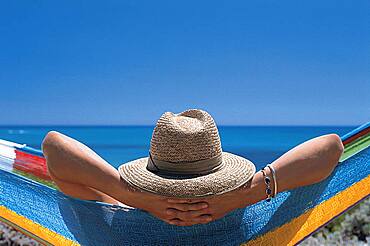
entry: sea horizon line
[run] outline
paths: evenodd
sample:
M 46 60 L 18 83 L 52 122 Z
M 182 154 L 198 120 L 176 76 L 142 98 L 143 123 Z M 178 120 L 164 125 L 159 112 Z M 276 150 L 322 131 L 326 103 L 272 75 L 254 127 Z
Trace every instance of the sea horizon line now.
M 114 124 L 110 125 L 106 124 L 26 124 L 22 125 L 18 124 L 7 124 L 1 125 L 0 123 L 0 128 L 7 128 L 11 127 L 18 128 L 26 127 L 31 128 L 42 128 L 51 127 L 64 128 L 62 127 L 69 128 L 106 128 L 110 127 L 115 128 L 128 127 L 144 127 L 142 128 L 151 127 L 155 127 L 155 125 L 143 124 Z M 247 124 L 243 125 L 233 124 L 219 124 L 218 127 L 355 127 L 361 125 L 344 125 L 322 124 L 294 124 L 290 125 L 286 124 Z

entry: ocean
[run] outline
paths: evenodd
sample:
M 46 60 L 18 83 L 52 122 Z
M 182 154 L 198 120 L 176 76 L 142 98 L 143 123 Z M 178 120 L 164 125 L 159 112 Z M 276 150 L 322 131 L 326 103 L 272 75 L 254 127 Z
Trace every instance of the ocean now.
M 47 132 L 51 130 L 55 130 L 74 138 L 88 146 L 104 158 L 109 163 L 116 168 L 121 164 L 137 158 L 147 156 L 149 148 L 151 136 L 154 126 L 0 126 L 0 139 L 21 143 L 36 148 L 40 148 L 42 140 Z M 293 147 L 307 140 L 324 134 L 335 133 L 341 136 L 353 129 L 356 126 L 220 126 L 219 129 L 223 150 L 229 152 L 240 155 L 252 161 L 258 169 L 271 162 Z

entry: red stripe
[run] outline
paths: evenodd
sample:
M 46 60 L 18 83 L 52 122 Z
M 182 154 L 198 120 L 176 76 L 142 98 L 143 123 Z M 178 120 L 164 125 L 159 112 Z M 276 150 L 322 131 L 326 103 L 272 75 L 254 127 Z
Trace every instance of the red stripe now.
M 47 167 L 45 158 L 27 153 L 17 150 L 15 150 L 16 156 L 13 166 L 15 169 L 29 173 L 46 180 L 51 180 L 47 170 Z
M 368 135 L 366 134 L 370 133 L 370 127 L 369 127 L 365 129 L 352 136 L 342 142 L 344 143 L 342 144 L 346 145 L 363 136 Z

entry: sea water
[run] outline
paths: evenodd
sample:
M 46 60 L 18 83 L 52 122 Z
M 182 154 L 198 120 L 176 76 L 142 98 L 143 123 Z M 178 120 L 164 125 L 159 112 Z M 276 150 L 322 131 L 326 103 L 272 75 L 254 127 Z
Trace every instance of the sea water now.
M 58 131 L 71 137 L 85 144 L 99 154 L 109 163 L 116 168 L 120 165 L 131 160 L 147 156 L 149 150 L 151 137 L 154 126 L 2 126 L 0 129 L 0 139 L 21 143 L 35 148 L 39 148 L 46 133 L 52 130 Z M 258 169 L 275 160 L 285 152 L 297 145 L 307 140 L 324 134 L 335 133 L 339 135 L 344 135 L 356 126 L 221 126 L 219 129 L 223 150 L 229 152 L 242 156 L 254 162 Z

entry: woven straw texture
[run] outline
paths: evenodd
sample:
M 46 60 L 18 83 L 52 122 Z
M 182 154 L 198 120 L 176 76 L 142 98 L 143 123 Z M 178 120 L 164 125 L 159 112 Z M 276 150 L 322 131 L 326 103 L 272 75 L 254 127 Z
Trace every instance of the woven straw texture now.
M 200 110 L 188 110 L 177 115 L 170 112 L 166 112 L 160 117 L 154 130 L 151 142 L 150 151 L 152 155 L 155 159 L 173 162 L 184 162 L 196 161 L 204 159 L 209 159 L 221 154 L 222 150 L 219 134 L 215 123 L 212 117 L 207 112 Z
M 191 109 L 178 114 L 167 112 L 162 115 L 158 121 L 153 133 L 151 141 L 150 150 L 151 155 L 154 160 L 165 162 L 170 162 L 171 167 L 177 167 L 182 168 L 186 166 L 190 168 L 198 168 L 191 165 L 197 165 L 197 162 L 222 156 L 222 162 L 215 170 L 205 174 L 188 177 L 184 177 L 180 175 L 165 176 L 147 169 L 148 162 L 148 158 L 143 158 L 121 165 L 118 169 L 122 178 L 131 185 L 135 187 L 149 192 L 171 197 L 172 196 L 184 198 L 190 198 L 216 195 L 231 191 L 240 187 L 251 179 L 256 171 L 254 164 L 250 161 L 242 157 L 230 153 L 222 152 L 221 142 L 216 124 L 211 115 L 202 110 Z

